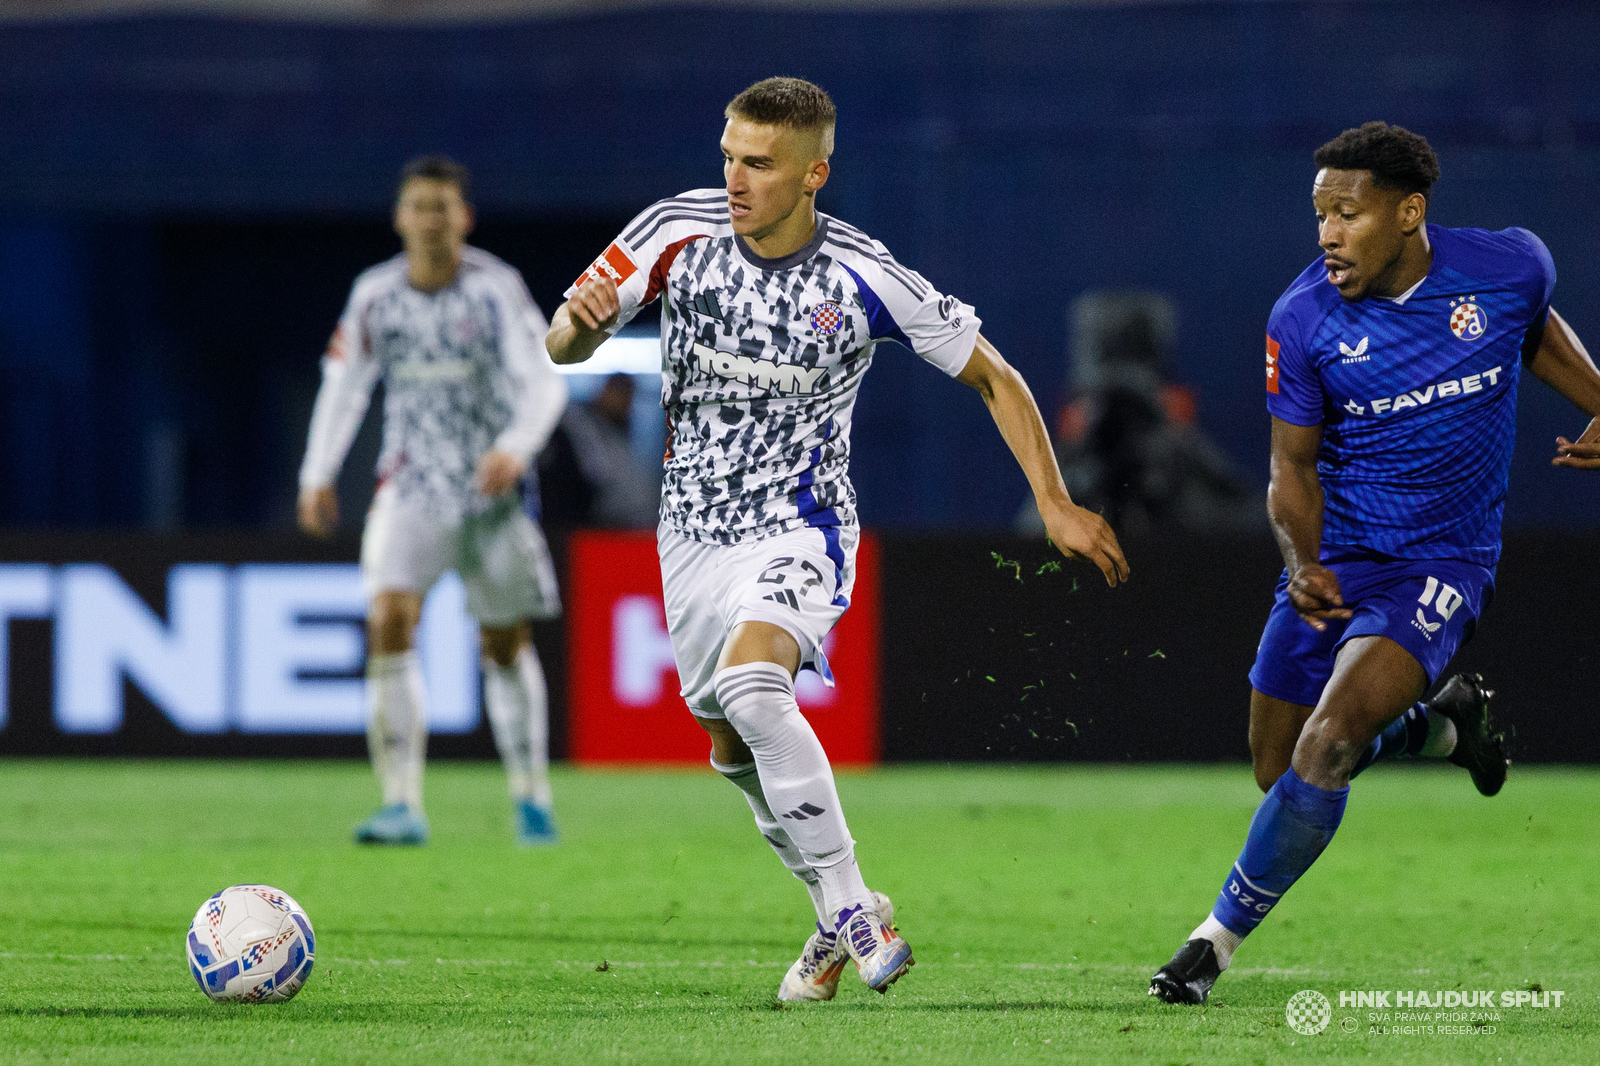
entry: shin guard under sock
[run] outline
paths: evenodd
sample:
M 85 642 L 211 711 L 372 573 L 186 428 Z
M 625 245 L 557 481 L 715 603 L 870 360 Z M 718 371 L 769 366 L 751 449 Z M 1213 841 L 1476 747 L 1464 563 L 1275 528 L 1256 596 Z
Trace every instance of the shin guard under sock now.
M 806 862 L 793 842 L 772 813 L 761 790 L 756 764 L 752 762 L 738 765 L 727 765 L 719 763 L 713 758 L 710 765 L 743 792 L 752 811 L 759 831 L 783 864 L 806 888 L 813 902 L 819 922 L 827 923 L 829 919 L 817 875 Z
M 1222 925 L 1241 938 L 1249 934 L 1326 848 L 1343 817 L 1349 786 L 1329 791 L 1304 782 L 1291 766 L 1264 797 L 1253 818 L 1246 842 L 1217 898 L 1211 915 Z
M 792 678 L 787 670 L 774 663 L 758 662 L 725 668 L 714 677 L 717 699 L 727 719 L 753 753 L 764 798 L 808 866 L 817 872 L 829 916 L 851 905 L 871 906 L 871 898 L 853 858 L 853 841 L 843 818 L 831 768 L 821 744 L 796 704 Z

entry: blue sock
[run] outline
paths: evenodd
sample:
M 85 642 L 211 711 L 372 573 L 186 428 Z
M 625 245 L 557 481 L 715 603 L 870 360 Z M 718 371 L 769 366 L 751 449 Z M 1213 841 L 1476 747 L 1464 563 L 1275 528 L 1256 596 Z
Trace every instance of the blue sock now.
M 1343 816 L 1349 787 L 1328 791 L 1304 782 L 1290 767 L 1263 799 L 1252 821 L 1247 840 L 1214 905 L 1212 916 L 1230 931 L 1242 937 L 1254 929 L 1282 896 L 1309 868 L 1331 840 Z
M 1380 759 L 1397 757 L 1402 755 L 1413 756 L 1419 754 L 1428 735 L 1429 725 L 1426 705 L 1419 702 L 1411 707 L 1377 737 L 1363 754 L 1351 772 L 1352 778 Z

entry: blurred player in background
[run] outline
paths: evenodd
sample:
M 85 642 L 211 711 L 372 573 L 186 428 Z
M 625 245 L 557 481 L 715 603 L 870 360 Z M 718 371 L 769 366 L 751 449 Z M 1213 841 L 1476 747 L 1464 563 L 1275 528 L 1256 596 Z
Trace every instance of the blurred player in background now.
M 379 485 L 363 533 L 361 567 L 370 602 L 367 689 L 370 752 L 383 794 L 383 807 L 355 830 L 359 842 L 421 845 L 429 836 L 420 793 L 427 729 L 424 688 L 413 639 L 426 593 L 448 569 L 459 571 L 482 634 L 487 713 L 510 780 L 519 841 L 529 844 L 555 841 L 547 770 L 547 690 L 527 620 L 554 617 L 560 607 L 553 566 L 542 533 L 523 511 L 515 490 L 566 405 L 566 386 L 544 355 L 545 320 L 516 270 L 487 252 L 464 245 L 473 223 L 465 168 L 442 157 L 423 157 L 403 169 L 393 220 L 405 252 L 359 276 L 325 358 L 300 479 L 299 523 L 306 532 L 325 537 L 338 525 L 337 500 L 333 486 L 380 376 L 386 385 Z
M 1201 1003 L 1241 942 L 1324 850 L 1342 819 L 1351 778 L 1377 758 L 1401 754 L 1445 756 L 1468 769 L 1479 792 L 1493 796 L 1505 781 L 1507 763 L 1480 677 L 1457 674 L 1427 703 L 1416 703 L 1473 631 L 1493 592 L 1515 425 L 1517 385 L 1523 366 L 1594 418 L 1576 443 L 1557 438 L 1557 466 L 1600 468 L 1600 376 L 1572 329 L 1549 307 L 1556 273 L 1546 246 L 1526 229 L 1448 229 L 1425 222 L 1430 190 L 1440 174 L 1436 156 L 1422 137 L 1375 121 L 1345 132 L 1317 151 L 1313 199 L 1324 258 L 1306 269 L 1278 301 L 1268 322 L 1266 379 L 1272 434 L 1269 512 L 1286 564 L 1253 668 L 1250 737 L 1257 781 L 1267 793 L 1211 913 L 1151 982 L 1150 993 L 1175 1003 Z
M 864 233 L 815 210 L 815 197 L 828 178 L 836 114 L 828 94 L 799 78 L 772 78 L 752 86 L 729 103 L 722 142 L 726 188 L 699 189 L 657 203 L 635 219 L 569 290 L 549 332 L 548 347 L 557 363 L 579 363 L 649 302 L 664 296 L 662 335 L 669 442 L 658 540 L 667 616 L 684 697 L 712 741 L 712 766 L 744 792 L 763 836 L 812 894 L 817 928 L 780 986 L 779 999 L 831 999 L 846 961 L 854 959 L 867 986 L 882 992 L 912 964 L 911 948 L 894 932 L 889 901 L 864 885 L 826 754 L 796 704 L 793 678 L 805 666 L 833 683 L 821 642 L 849 604 L 859 532 L 854 493 L 847 476 L 852 406 L 878 340 L 893 339 L 980 393 L 1031 483 L 1049 534 L 1062 550 L 1094 560 L 1113 586 L 1129 571 L 1109 525 L 1068 498 L 1034 400 L 1022 378 L 982 336 L 972 308 L 939 293 Z

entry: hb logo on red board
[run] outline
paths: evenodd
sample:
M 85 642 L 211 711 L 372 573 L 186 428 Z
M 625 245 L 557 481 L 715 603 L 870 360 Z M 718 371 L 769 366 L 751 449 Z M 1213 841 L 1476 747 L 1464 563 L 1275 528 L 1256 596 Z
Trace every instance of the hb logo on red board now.
M 569 543 L 569 734 L 571 758 L 580 763 L 706 763 L 710 739 L 695 723 L 682 697 L 665 616 L 655 534 L 592 532 L 576 533 Z M 833 763 L 872 764 L 879 760 L 879 627 L 877 543 L 864 533 L 858 548 L 852 603 L 823 646 L 837 682 L 828 689 L 812 671 L 800 672 L 795 695 Z
M 619 287 L 638 270 L 630 258 L 613 242 L 579 277 L 574 283 L 575 288 L 580 287 L 590 280 L 605 276 L 610 278 Z
M 1269 335 L 1266 335 L 1266 374 L 1267 392 L 1274 394 L 1279 394 L 1279 362 L 1280 344 Z

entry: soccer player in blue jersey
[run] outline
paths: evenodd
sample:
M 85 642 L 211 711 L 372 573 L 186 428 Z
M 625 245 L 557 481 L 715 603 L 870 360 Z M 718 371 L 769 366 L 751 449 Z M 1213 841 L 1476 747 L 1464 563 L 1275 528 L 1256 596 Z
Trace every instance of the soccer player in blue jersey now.
M 1514 431 L 1517 384 L 1523 367 L 1595 418 L 1574 443 L 1558 437 L 1556 465 L 1600 469 L 1600 374 L 1567 324 L 1549 306 L 1556 273 L 1545 245 L 1528 230 L 1449 229 L 1426 223 L 1429 192 L 1440 171 L 1424 138 L 1380 121 L 1342 133 L 1317 151 L 1313 199 L 1324 257 L 1301 274 L 1278 301 L 1268 321 L 1266 380 L 1272 433 L 1269 515 L 1286 563 L 1252 671 L 1251 744 L 1256 778 L 1267 793 L 1210 914 L 1151 982 L 1150 993 L 1173 1003 L 1203 1003 L 1238 946 L 1329 844 L 1342 817 L 1351 778 L 1378 757 L 1403 753 L 1444 755 L 1469 769 L 1479 791 L 1492 796 L 1505 780 L 1506 763 L 1479 677 L 1457 675 L 1429 703 L 1417 703 L 1473 629 L 1492 596 Z

